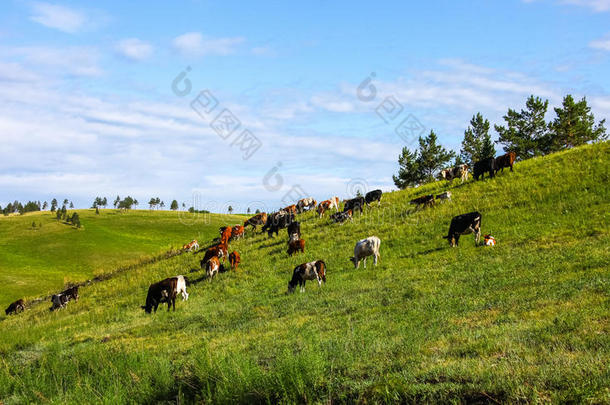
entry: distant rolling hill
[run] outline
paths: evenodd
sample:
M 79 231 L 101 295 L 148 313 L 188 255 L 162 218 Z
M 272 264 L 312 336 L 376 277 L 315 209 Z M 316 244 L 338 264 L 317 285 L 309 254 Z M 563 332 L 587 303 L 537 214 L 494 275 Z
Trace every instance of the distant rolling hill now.
M 49 312 L 49 303 L 31 306 L 25 313 L 0 320 L 0 399 L 6 403 L 52 402 L 56 403 L 193 402 L 253 403 L 334 402 L 500 403 L 535 402 L 610 403 L 610 355 L 610 161 L 610 144 L 606 142 L 517 163 L 514 172 L 505 170 L 494 179 L 461 183 L 439 182 L 384 195 L 380 206 L 373 205 L 351 223 L 336 225 L 309 212 L 299 216 L 307 252 L 287 257 L 285 231 L 275 238 L 249 232 L 245 239 L 230 243 L 243 256 L 240 268 L 205 281 L 197 255 L 185 254 L 144 266 L 81 289 L 81 300 L 59 311 Z M 141 310 L 149 284 L 176 273 L 189 276 L 189 301 L 178 301 L 176 311 L 147 315 Z M 483 233 L 491 233 L 499 243 L 494 247 L 475 247 L 472 235 L 462 236 L 459 248 L 450 248 L 444 239 L 452 216 L 476 210 L 482 214 Z M 157 213 L 131 213 L 119 219 L 149 222 L 141 233 L 161 243 L 148 242 L 149 252 L 195 236 L 169 220 L 157 221 Z M 324 259 L 328 266 L 326 285 L 308 282 L 305 293 L 284 294 L 295 265 L 317 259 Z M 355 269 L 349 260 L 356 240 L 372 235 L 381 237 L 381 258 L 379 266 Z M 108 249 L 84 245 L 76 235 L 62 249 L 95 251 L 103 264 L 106 252 L 116 261 L 125 243 L 135 249 L 137 237 L 124 238 L 128 242 L 107 241 L 101 232 L 97 244 L 111 244 Z M 414 212 L 409 199 L 450 189 L 453 201 Z M 57 246 L 51 237 L 37 248 L 58 269 Z M 97 222 L 83 215 L 83 222 L 88 229 Z

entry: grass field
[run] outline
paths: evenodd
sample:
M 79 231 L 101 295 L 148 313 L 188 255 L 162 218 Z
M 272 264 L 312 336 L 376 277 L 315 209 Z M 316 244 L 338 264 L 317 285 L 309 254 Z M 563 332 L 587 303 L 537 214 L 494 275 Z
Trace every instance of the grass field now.
M 257 233 L 230 245 L 243 256 L 239 271 L 220 274 L 211 282 L 204 280 L 195 254 L 182 255 L 124 272 L 108 280 L 81 288 L 81 299 L 61 311 L 49 312 L 47 303 L 0 321 L 0 398 L 5 404 L 39 402 L 63 403 L 184 402 L 466 402 L 541 402 L 610 403 L 610 190 L 610 144 L 605 142 L 519 163 L 512 174 L 506 170 L 493 180 L 453 184 L 453 201 L 414 213 L 407 201 L 416 196 L 448 189 L 446 181 L 384 195 L 382 205 L 372 207 L 342 227 L 308 213 L 300 217 L 307 253 L 286 257 L 286 231 L 273 240 Z M 190 277 L 190 300 L 177 303 L 177 311 L 147 315 L 141 310 L 149 283 L 180 273 Z M 495 248 L 475 247 L 471 234 L 461 238 L 459 248 L 451 249 L 443 237 L 453 216 L 474 210 L 481 212 L 483 233 L 492 233 L 499 243 Z M 305 293 L 284 294 L 295 264 L 322 258 L 328 264 L 327 283 L 320 288 L 309 282 Z M 355 241 L 372 234 L 381 237 L 381 260 L 377 267 L 354 269 L 349 261 Z M 156 232 L 165 234 L 162 224 L 157 224 Z
M 18 298 L 34 297 L 58 291 L 68 282 L 81 282 L 93 277 L 165 252 L 172 248 L 178 248 L 193 239 L 208 240 L 217 236 L 219 226 L 243 222 L 242 217 L 236 216 L 192 214 L 175 212 L 141 210 L 125 212 L 107 209 L 96 215 L 94 210 L 76 210 L 79 214 L 83 227 L 79 229 L 56 220 L 54 213 L 46 212 L 31 213 L 21 216 L 0 217 L 0 283 L 3 287 L 0 291 L 0 307 L 4 308 Z M 36 222 L 36 227 L 32 228 L 32 222 Z

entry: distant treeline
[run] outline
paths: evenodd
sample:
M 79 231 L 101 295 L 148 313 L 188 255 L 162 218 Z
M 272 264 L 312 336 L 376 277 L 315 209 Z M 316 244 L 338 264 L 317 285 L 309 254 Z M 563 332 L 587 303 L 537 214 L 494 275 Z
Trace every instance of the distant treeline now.
M 38 201 L 29 201 L 26 203 L 22 203 L 16 200 L 12 203 L 8 203 L 3 209 L 0 205 L 0 212 L 6 216 L 14 213 L 25 214 L 23 213 L 45 210 L 49 208 L 49 205 L 47 201 L 42 202 Z M 51 203 L 50 208 L 52 212 L 56 211 L 58 207 L 58 201 L 54 198 Z M 67 199 L 64 199 L 63 206 L 67 208 L 68 204 L 70 208 L 74 208 L 74 204 Z
M 525 108 L 518 111 L 509 108 L 507 114 L 503 116 L 506 125 L 493 125 L 499 136 L 495 143 L 502 145 L 505 152 L 515 152 L 518 161 L 540 156 L 588 143 L 606 140 L 605 118 L 597 123 L 585 98 L 576 102 L 571 94 L 564 97 L 561 107 L 554 108 L 555 118 L 549 122 L 545 121 L 549 101 L 532 95 L 526 101 Z M 398 159 L 399 171 L 393 178 L 395 185 L 401 189 L 432 181 L 436 173 L 449 166 L 456 166 L 465 163 L 472 167 L 474 163 L 495 156 L 496 152 L 490 133 L 490 123 L 480 112 L 471 118 L 469 127 L 465 130 L 459 154 L 448 150 L 438 143 L 438 137 L 432 129 L 426 137 L 419 137 L 419 148 L 412 151 L 404 146 Z

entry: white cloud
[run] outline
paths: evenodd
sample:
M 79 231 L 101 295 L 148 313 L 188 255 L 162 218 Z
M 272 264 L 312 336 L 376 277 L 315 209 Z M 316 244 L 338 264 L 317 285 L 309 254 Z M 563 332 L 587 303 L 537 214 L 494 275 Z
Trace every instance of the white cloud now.
M 184 55 L 189 56 L 201 56 L 209 54 L 222 55 L 228 55 L 234 53 L 238 45 L 244 42 L 244 37 L 213 38 L 204 36 L 198 32 L 190 32 L 179 36 L 173 40 L 173 45 L 175 49 Z
M 119 53 L 123 56 L 127 58 L 132 60 L 141 61 L 149 58 L 153 53 L 153 46 L 149 43 L 141 40 L 137 38 L 129 38 L 121 40 L 117 43 L 116 48 Z
M 94 76 L 99 76 L 104 72 L 98 64 L 101 56 L 97 49 L 89 47 L 79 46 L 59 48 L 51 47 L 32 46 L 30 47 L 0 48 L 0 55 L 6 55 L 15 58 L 21 58 L 31 66 L 39 68 L 44 66 L 44 70 L 47 77 L 51 73 L 56 73 L 59 75 Z
M 589 43 L 589 47 L 600 50 L 605 51 L 610 51 L 610 37 L 605 37 L 607 38 L 603 38 L 595 40 L 594 40 Z
M 32 4 L 32 10 L 34 14 L 30 16 L 31 20 L 47 27 L 56 29 L 68 33 L 74 33 L 80 30 L 84 26 L 87 21 L 85 14 L 67 7 L 48 3 L 36 2 Z

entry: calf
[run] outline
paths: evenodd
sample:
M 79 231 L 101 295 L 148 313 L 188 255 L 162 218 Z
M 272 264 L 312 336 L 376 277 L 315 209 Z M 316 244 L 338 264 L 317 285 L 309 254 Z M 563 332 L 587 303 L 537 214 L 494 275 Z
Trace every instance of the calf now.
M 516 159 L 516 153 L 514 152 L 510 152 L 506 154 L 496 158 L 494 163 L 495 165 L 494 169 L 496 174 L 500 170 L 503 172 L 504 167 L 510 167 L 510 170 L 512 173 L 513 169 L 513 165 Z
M 449 230 L 448 235 L 444 237 L 452 247 L 457 247 L 461 235 L 473 233 L 475 234 L 475 246 L 478 245 L 480 239 L 481 225 L 481 214 L 475 211 L 457 216 L 452 219 Z
M 467 179 L 468 169 L 468 164 L 463 164 L 447 169 L 443 170 L 439 173 L 438 178 L 443 179 L 450 181 L 456 178 L 461 178 L 462 183 Z
M 334 214 L 330 215 L 330 219 L 334 221 L 336 223 L 342 223 L 347 220 L 349 219 L 349 220 L 353 221 L 352 213 L 351 209 L 346 210 L 348 211 L 334 213 Z
M 431 195 L 427 195 L 416 198 L 410 201 L 410 205 L 411 204 L 415 205 L 415 209 L 418 209 L 421 204 L 424 208 L 428 206 L 433 206 L 434 204 L 434 195 L 430 194 Z
M 301 236 L 300 223 L 295 221 L 295 222 L 290 223 L 287 228 L 287 232 L 289 237 L 289 241 L 297 240 L 301 238 Z
M 357 210 L 359 210 L 361 214 L 363 211 L 363 207 L 365 204 L 365 198 L 363 197 L 358 197 L 345 201 L 345 203 L 343 211 L 346 212 L 350 209 L 353 213 Z
M 484 180 L 484 172 L 488 172 L 490 178 L 494 178 L 495 168 L 495 160 L 492 156 L 491 158 L 484 159 L 475 163 L 473 171 L 473 176 L 477 182 L 480 176 Z
M 306 280 L 317 280 L 320 288 L 323 281 L 326 282 L 326 266 L 324 261 L 318 259 L 318 261 L 300 264 L 294 268 L 292 278 L 288 285 L 288 293 L 293 293 L 298 283 L 300 287 L 300 292 L 305 292 L 305 284 Z
M 487 246 L 494 246 L 496 245 L 496 241 L 494 237 L 489 234 L 485 235 L 484 236 L 484 245 Z
M 446 192 L 439 194 L 436 195 L 436 199 L 439 200 L 451 200 L 452 193 L 450 191 L 446 191 Z
M 382 191 L 379 189 L 367 192 L 364 198 L 365 198 L 365 202 L 367 206 L 371 203 L 375 201 L 378 201 L 379 206 L 382 195 Z
M 308 197 L 309 198 L 304 198 L 298 201 L 296 205 L 296 207 L 297 213 L 301 213 L 307 210 L 305 209 L 310 210 L 315 208 L 317 203 L 315 199 Z
M 17 314 L 25 310 L 25 304 L 23 299 L 20 299 L 12 303 L 5 309 L 5 313 L 7 316 L 12 313 Z
M 228 254 L 228 245 L 224 243 L 220 243 L 215 246 L 208 248 L 203 258 L 200 263 L 201 263 L 202 268 L 209 259 L 215 256 L 222 259 L 224 261 Z
M 150 285 L 147 294 L 145 306 L 140 307 L 147 313 L 156 312 L 160 303 L 167 302 L 168 308 L 168 312 L 172 307 L 175 312 L 175 302 L 178 292 L 182 295 L 183 300 L 188 300 L 188 294 L 186 291 L 186 283 L 185 278 L 181 275 L 173 277 L 167 278 L 159 282 Z
M 297 239 L 299 240 L 292 240 L 288 242 L 288 247 L 287 254 L 292 257 L 292 254 L 297 253 L 300 249 L 301 253 L 304 253 L 305 244 L 305 240 L 301 239 Z
M 182 250 L 187 251 L 195 251 L 199 249 L 199 245 L 197 240 L 193 240 L 187 244 L 183 245 Z
M 359 268 L 360 260 L 364 259 L 364 268 L 366 268 L 366 257 L 373 255 L 374 257 L 374 265 L 376 266 L 379 258 L 380 258 L 379 250 L 380 246 L 380 239 L 375 236 L 371 236 L 357 242 L 354 248 L 354 256 L 350 258 L 356 269 Z
M 211 280 L 213 277 L 215 275 L 219 272 L 220 268 L 220 263 L 218 257 L 214 256 L 206 263 L 206 276 Z
M 265 225 L 265 224 L 267 220 L 267 214 L 265 213 L 259 213 L 244 222 L 244 229 L 248 226 L 252 226 L 254 230 L 255 232 L 256 230 L 256 226 L 261 225 Z
M 236 270 L 240 263 L 240 254 L 236 251 L 234 251 L 229 254 L 229 262 L 232 269 Z

